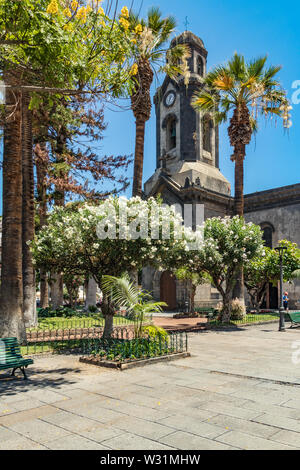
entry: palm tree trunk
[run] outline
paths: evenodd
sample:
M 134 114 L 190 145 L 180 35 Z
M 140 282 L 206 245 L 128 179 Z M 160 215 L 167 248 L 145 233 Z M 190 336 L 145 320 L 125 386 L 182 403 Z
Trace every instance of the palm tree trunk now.
M 245 150 L 245 146 L 242 147 L 244 148 L 235 150 L 235 192 L 234 209 L 235 215 L 240 215 L 238 216 L 243 217 L 244 213 L 244 166 Z
M 97 301 L 97 290 L 98 286 L 97 283 L 93 277 L 90 277 L 87 284 L 86 294 L 85 309 L 86 310 L 88 310 L 90 305 L 91 306 L 96 307 Z
M 0 337 L 17 337 L 19 341 L 26 341 L 26 333 L 23 312 L 22 251 L 22 150 L 21 143 L 22 135 L 21 92 L 17 91 L 12 92 L 8 88 L 6 91 L 6 118 L 4 126 L 3 176 L 3 211 L 2 234 L 2 259 L 1 282 L 0 309 Z M 4 76 L 5 82 L 11 84 L 5 71 Z
M 144 153 L 145 131 L 145 120 L 139 116 L 136 120 L 136 139 L 135 150 L 134 169 L 133 190 L 133 194 L 132 192 L 133 197 L 142 195 L 142 187 L 143 171 Z
M 40 306 L 41 308 L 45 308 L 49 307 L 49 294 L 48 281 L 48 277 L 47 273 L 45 269 L 40 269 Z
M 242 145 L 235 148 L 235 189 L 234 210 L 235 214 L 243 218 L 244 212 L 244 167 L 245 149 L 245 145 Z M 238 272 L 237 276 L 236 283 L 233 290 L 233 299 L 239 299 L 241 303 L 245 304 L 244 289 L 244 273 L 242 267 Z
M 25 323 L 28 327 L 36 326 L 37 321 L 36 306 L 36 297 L 35 274 L 31 252 L 27 242 L 34 239 L 35 227 L 34 183 L 33 162 L 32 115 L 29 109 L 30 97 L 28 93 L 24 93 L 22 105 L 22 160 L 23 182 L 22 226 L 23 231 L 22 236 L 22 242 L 23 258 L 22 262 L 23 280 L 23 311 Z
M 63 296 L 63 278 L 61 274 L 62 273 L 55 273 L 55 272 L 51 274 L 52 281 L 51 284 L 51 304 L 53 309 L 55 310 L 62 306 L 63 306 L 64 301 Z
M 42 228 L 47 222 L 47 188 L 45 180 L 47 174 L 48 160 L 48 152 L 47 147 L 45 141 L 36 145 L 35 149 L 35 153 L 36 157 L 35 159 L 37 179 L 37 189 L 39 205 L 39 227 Z M 45 308 L 49 307 L 49 299 L 48 278 L 47 271 L 43 267 L 40 271 L 40 307 Z
M 131 107 L 136 119 L 136 134 L 135 153 L 134 168 L 133 191 L 133 196 L 142 196 L 143 163 L 144 159 L 145 126 L 145 124 L 150 118 L 152 105 L 150 91 L 154 76 L 149 59 L 140 57 L 137 64 L 138 66 L 138 82 L 135 90 L 131 97 Z

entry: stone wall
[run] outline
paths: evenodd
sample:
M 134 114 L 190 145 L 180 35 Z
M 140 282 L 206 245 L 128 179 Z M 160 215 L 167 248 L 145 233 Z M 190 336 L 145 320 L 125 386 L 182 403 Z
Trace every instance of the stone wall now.
M 273 235 L 272 239 L 273 247 L 277 246 L 280 240 L 285 239 L 297 243 L 300 248 L 300 184 L 294 185 L 247 195 L 245 197 L 245 218 L 247 222 L 252 222 L 258 225 L 273 227 Z M 291 309 L 300 309 L 300 281 L 295 281 L 291 284 L 285 284 L 283 289 L 289 291 L 290 305 Z

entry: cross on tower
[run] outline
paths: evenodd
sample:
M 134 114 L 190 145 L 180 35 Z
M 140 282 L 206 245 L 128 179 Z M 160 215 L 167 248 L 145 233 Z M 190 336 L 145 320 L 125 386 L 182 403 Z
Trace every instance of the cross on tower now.
M 188 31 L 188 27 L 190 23 L 189 24 L 188 18 L 186 15 L 185 20 L 185 27 L 186 29 L 184 30 Z

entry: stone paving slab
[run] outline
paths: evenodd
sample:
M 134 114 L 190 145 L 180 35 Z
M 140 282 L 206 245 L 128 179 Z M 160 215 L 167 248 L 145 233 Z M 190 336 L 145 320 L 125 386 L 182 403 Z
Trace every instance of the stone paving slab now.
M 177 431 L 170 435 L 161 439 L 160 441 L 168 445 L 172 445 L 176 448 L 182 450 L 228 450 L 232 450 L 233 446 L 224 444 L 189 433 L 180 431 Z
M 230 431 L 227 433 L 223 434 L 217 438 L 218 441 L 244 450 L 295 450 L 296 448 L 291 446 L 287 446 L 278 442 L 277 442 L 248 434 L 236 431 Z
M 74 435 L 69 435 L 63 439 L 58 439 L 47 443 L 47 447 L 52 450 L 79 450 L 77 449 L 84 450 L 108 450 L 108 448 L 96 442 L 81 436 L 76 435 L 72 434 Z
M 55 426 L 49 423 L 43 421 L 39 419 L 36 419 L 14 424 L 9 427 L 11 430 L 40 444 L 45 444 L 49 441 L 56 439 L 61 439 L 70 434 L 70 431 L 67 431 L 58 426 Z
M 155 440 L 146 439 L 146 438 L 129 433 L 127 433 L 120 436 L 104 441 L 103 444 L 109 448 L 116 450 L 174 450 L 174 447 L 158 442 Z
M 278 433 L 278 429 L 269 425 L 260 424 L 256 422 L 252 422 L 248 420 L 221 414 L 217 415 L 208 420 L 211 423 L 220 426 L 227 431 L 237 431 L 244 432 L 248 434 L 256 436 L 265 438 L 269 438 Z
M 159 422 L 176 430 L 184 431 L 204 437 L 213 439 L 225 432 L 226 430 L 220 426 L 215 426 L 207 422 L 201 421 L 199 419 L 188 416 L 181 414 L 177 414 L 162 420 Z
M 120 430 L 133 433 L 140 436 L 154 440 L 157 440 L 165 436 L 174 432 L 173 428 L 163 421 L 159 422 L 162 424 L 130 416 L 127 416 L 122 419 L 111 422 L 111 425 Z

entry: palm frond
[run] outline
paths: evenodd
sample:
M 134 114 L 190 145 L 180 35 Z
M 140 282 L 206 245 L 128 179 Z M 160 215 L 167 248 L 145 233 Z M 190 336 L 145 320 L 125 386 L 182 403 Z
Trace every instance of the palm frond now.
M 263 79 L 264 81 L 268 81 L 272 79 L 282 68 L 283 67 L 279 65 L 277 66 L 271 66 L 264 72 Z
M 216 101 L 216 97 L 211 93 L 207 91 L 202 91 L 199 93 L 195 94 L 192 100 L 192 104 L 194 108 L 200 111 L 214 111 L 216 108 L 217 103 Z
M 247 74 L 249 78 L 250 80 L 251 78 L 255 80 L 259 79 L 262 75 L 267 58 L 267 56 L 264 56 L 251 61 L 250 62 L 247 66 Z
M 224 75 L 219 75 L 215 80 L 213 83 L 213 87 L 217 89 L 218 90 L 228 91 L 232 89 L 234 85 L 234 79 L 227 73 L 222 74 Z
M 226 67 L 222 66 L 218 66 L 216 67 L 210 71 L 208 73 L 205 78 L 205 82 L 209 88 L 213 88 L 214 86 L 214 82 L 228 73 L 228 69 Z
M 130 281 L 129 276 L 125 275 L 119 278 L 117 277 L 105 275 L 102 279 L 101 286 L 103 293 L 110 297 L 111 301 L 118 307 L 125 307 L 130 310 L 134 308 L 139 301 L 139 296 L 140 292 L 137 286 Z
M 258 123 L 256 119 L 251 116 L 250 119 L 250 123 L 252 131 L 254 134 L 258 132 Z
M 235 53 L 233 58 L 232 59 L 228 61 L 228 67 L 229 73 L 233 76 L 234 80 L 239 81 L 237 82 L 243 81 L 245 80 L 246 74 L 246 69 L 245 60 L 243 56 L 236 53 Z

